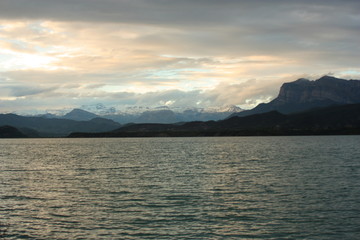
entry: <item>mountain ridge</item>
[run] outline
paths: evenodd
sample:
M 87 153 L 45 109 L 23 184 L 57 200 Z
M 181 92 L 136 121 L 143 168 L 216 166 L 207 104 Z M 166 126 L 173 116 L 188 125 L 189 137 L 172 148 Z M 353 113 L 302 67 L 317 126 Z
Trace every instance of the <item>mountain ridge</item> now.
M 226 106 L 217 108 L 214 107 L 206 109 L 200 108 L 191 108 L 181 109 L 181 111 L 176 111 L 169 107 L 145 108 L 139 108 L 135 111 L 125 112 L 120 112 L 116 113 L 114 109 L 111 114 L 96 114 L 87 110 L 76 108 L 61 116 L 48 113 L 39 116 L 47 118 L 67 119 L 79 121 L 88 121 L 94 118 L 98 118 L 99 117 L 112 120 L 121 124 L 134 123 L 171 123 L 195 121 L 222 120 L 233 113 L 242 111 L 242 109 L 233 105 Z M 101 110 L 107 107 L 101 104 L 101 108 L 97 106 Z

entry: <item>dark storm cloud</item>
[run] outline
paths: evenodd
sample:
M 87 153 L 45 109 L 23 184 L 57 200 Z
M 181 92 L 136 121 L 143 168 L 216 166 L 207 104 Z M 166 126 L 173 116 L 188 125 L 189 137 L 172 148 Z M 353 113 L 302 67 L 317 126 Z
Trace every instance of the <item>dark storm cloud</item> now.
M 237 0 L 226 0 L 222 1 L 214 0 L 106 0 L 3 0 L 0 2 L 1 16 L 7 18 L 49 19 L 66 21 L 95 21 L 155 23 L 159 24 L 186 23 L 197 24 L 195 23 L 213 24 L 214 22 L 221 24 L 226 22 L 231 23 L 236 23 L 240 20 L 253 23 L 266 21 L 267 23 L 285 16 L 287 12 L 295 10 L 303 11 L 303 17 L 312 17 L 308 14 L 319 12 L 336 18 L 336 12 L 330 12 L 330 10 L 341 11 L 342 9 L 351 10 L 355 15 L 360 8 L 360 2 L 352 0 L 336 1 L 311 0 L 303 1 L 283 0 L 263 1 L 255 0 L 251 1 Z

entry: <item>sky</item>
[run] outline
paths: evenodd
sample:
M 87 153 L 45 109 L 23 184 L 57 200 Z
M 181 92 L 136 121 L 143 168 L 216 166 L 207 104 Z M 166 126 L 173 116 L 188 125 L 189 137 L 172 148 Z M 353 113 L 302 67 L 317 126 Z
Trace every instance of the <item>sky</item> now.
M 313 79 L 326 75 L 350 79 L 360 79 L 360 0 L 250 0 L 31 0 L 0 0 L 0 112 L 28 113 L 53 111 L 57 109 L 68 109 L 101 103 L 119 110 L 131 106 L 156 107 L 160 106 L 179 107 L 215 107 L 235 105 L 248 109 L 262 102 L 267 102 L 276 97 L 282 83 L 293 81 L 302 77 Z

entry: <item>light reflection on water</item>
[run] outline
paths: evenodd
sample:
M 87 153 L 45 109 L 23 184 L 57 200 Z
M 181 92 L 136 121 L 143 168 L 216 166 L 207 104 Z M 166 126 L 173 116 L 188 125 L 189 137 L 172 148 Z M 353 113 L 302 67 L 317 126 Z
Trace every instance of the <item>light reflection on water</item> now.
M 1 184 L 0 215 L 4 216 L 0 223 L 7 224 L 7 239 L 25 238 L 30 239 L 247 239 L 251 238 L 266 239 L 356 239 L 360 237 L 360 149 L 360 136 L 328 136 L 324 137 L 258 137 L 236 138 L 169 138 L 117 139 L 34 139 L 0 140 Z

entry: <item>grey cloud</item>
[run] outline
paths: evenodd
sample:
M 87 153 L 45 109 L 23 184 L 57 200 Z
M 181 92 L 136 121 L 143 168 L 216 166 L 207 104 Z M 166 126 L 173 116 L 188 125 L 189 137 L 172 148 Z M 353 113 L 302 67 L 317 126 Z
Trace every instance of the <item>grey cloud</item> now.
M 26 96 L 28 103 L 32 102 L 34 106 L 41 106 L 44 102 L 35 98 L 39 95 L 49 95 L 46 104 L 57 104 L 61 103 L 73 106 L 101 101 L 105 104 L 122 105 L 132 104 L 145 105 L 157 105 L 168 102 L 178 106 L 211 105 L 256 103 L 257 99 L 264 99 L 275 96 L 283 79 L 265 81 L 261 76 L 278 76 L 282 74 L 298 74 L 303 73 L 316 74 L 349 69 L 359 69 L 358 64 L 360 56 L 360 16 L 360 0 L 306 0 L 302 1 L 288 0 L 255 0 L 251 1 L 237 0 L 79 0 L 0 0 L 0 19 L 35 20 L 50 20 L 69 23 L 77 26 L 72 29 L 67 28 L 70 24 L 62 25 L 69 34 L 75 33 L 74 38 L 53 36 L 49 42 L 58 44 L 67 40 L 74 40 L 75 44 L 81 44 L 81 28 L 95 30 L 84 33 L 85 39 L 91 38 L 91 34 L 102 33 L 94 44 L 96 48 L 101 45 L 114 47 L 119 39 L 106 33 L 120 31 L 117 24 L 126 25 L 125 31 L 134 27 L 134 32 L 139 33 L 136 38 L 120 43 L 127 47 L 126 43 L 132 43 L 130 51 L 144 51 L 146 56 L 140 60 L 117 62 L 113 65 L 96 73 L 87 68 L 96 62 L 91 55 L 77 56 L 70 65 L 81 61 L 85 67 L 78 72 L 64 71 L 24 71 L 2 72 L 0 77 L 7 80 L 8 87 L 1 90 L 12 96 Z M 114 93 L 107 93 L 100 90 L 104 85 L 130 85 L 135 82 L 147 86 L 176 83 L 182 81 L 181 77 L 186 77 L 186 72 L 178 73 L 173 79 L 155 75 L 159 72 L 190 68 L 201 68 L 206 65 L 219 66 L 218 58 L 239 59 L 258 55 L 268 55 L 278 57 L 282 60 L 292 62 L 253 70 L 258 72 L 258 79 L 242 83 L 247 74 L 235 78 L 232 84 L 224 83 L 212 90 L 202 91 L 188 91 L 172 90 L 139 94 L 122 92 Z M 239 65 L 247 71 L 247 64 L 263 63 L 268 60 L 240 60 Z M 161 57 L 162 54 L 172 54 L 169 58 Z M 212 76 L 221 78 L 220 71 Z M 141 32 L 142 28 L 156 30 Z M 26 100 L 17 99 L 13 104 L 18 103 Z M 9 38 L 16 38 L 16 32 Z M 36 87 L 44 84 L 48 87 Z M 102 56 L 100 52 L 101 57 L 106 58 L 111 55 Z M 255 77 L 252 71 L 250 78 Z M 269 59 L 269 63 L 276 60 Z
M 196 102 L 201 98 L 201 92 L 199 91 L 191 91 L 185 92 L 187 91 L 173 90 L 166 90 L 168 91 L 154 92 L 147 93 L 145 94 L 137 95 L 137 104 L 139 105 L 152 106 L 159 106 L 164 105 L 168 102 L 169 102 L 173 103 L 171 105 L 175 107 L 194 106 L 196 106 Z
M 45 99 L 35 95 L 29 95 L 24 98 L 19 98 L 15 100 L 0 100 L 1 110 L 3 112 L 13 111 L 15 109 L 19 112 L 29 112 L 44 111 L 49 108 L 56 109 L 62 109 L 66 108 L 69 109 L 79 107 L 82 105 L 92 105 L 101 103 L 108 107 L 114 107 L 119 110 L 124 109 L 130 106 L 150 107 L 163 106 L 169 101 L 173 102 L 172 107 L 190 107 L 195 106 L 197 101 L 203 96 L 199 91 L 194 91 L 188 92 L 176 90 L 170 90 L 172 91 L 155 92 L 140 94 L 126 92 L 110 93 L 99 92 L 80 96 L 76 93 L 71 93 L 67 92 L 63 93 L 57 92 L 52 93 L 51 96 L 46 97 L 46 101 Z
M 280 80 L 266 82 L 254 79 L 249 80 L 238 84 L 221 84 L 214 89 L 209 91 L 204 94 L 206 98 L 210 102 L 214 102 L 219 105 L 230 104 L 237 104 L 249 108 L 249 106 L 254 107 L 253 105 L 259 101 L 263 102 L 271 99 L 276 96 L 278 92 L 281 85 Z
M 137 106 L 150 107 L 168 105 L 172 107 L 201 107 L 220 106 L 228 104 L 240 104 L 245 105 L 245 101 L 248 98 L 254 102 L 258 98 L 270 97 L 268 96 L 278 90 L 275 90 L 276 85 L 264 87 L 263 85 L 257 84 L 254 79 L 243 84 L 231 85 L 222 85 L 210 91 L 189 91 L 171 90 L 154 92 L 150 92 L 142 94 L 138 94 L 126 92 L 111 93 L 97 92 L 79 95 L 78 93 L 61 92 L 52 92 L 51 95 L 46 98 L 46 102 L 38 102 L 39 97 L 35 95 L 35 94 L 46 90 L 29 91 L 27 97 L 27 102 L 34 102 L 34 109 L 44 109 L 49 103 L 60 102 L 73 107 L 77 107 L 83 104 L 95 104 L 100 102 L 108 106 L 113 106 L 120 109 L 126 106 Z M 23 89 L 16 89 L 19 96 Z M 23 99 L 19 99 L 13 102 L 23 102 Z M 34 95 L 29 95 L 30 92 Z M 24 95 L 25 91 L 21 93 Z
M 236 84 L 221 84 L 213 89 L 205 91 L 191 91 L 171 90 L 143 93 L 143 94 L 128 92 L 120 92 L 110 93 L 98 91 L 81 94 L 77 92 L 62 92 L 61 88 L 55 90 L 48 89 L 30 90 L 25 98 L 20 98 L 10 101 L 0 99 L 1 111 L 6 112 L 15 109 L 21 112 L 23 110 L 45 110 L 50 108 L 55 109 L 69 109 L 79 107 L 82 105 L 92 105 L 101 103 L 108 107 L 114 107 L 119 110 L 124 109 L 129 106 L 152 107 L 167 105 L 174 108 L 179 107 L 183 108 L 188 107 L 205 107 L 222 106 L 232 104 L 239 105 L 244 108 L 251 108 L 262 102 L 268 101 L 274 98 L 278 94 L 280 86 L 285 82 L 293 81 L 299 78 L 304 77 L 311 79 L 319 78 L 319 76 L 296 75 L 298 76 L 291 76 L 273 81 L 258 79 L 251 79 L 242 83 Z M 12 88 L 19 93 L 25 89 L 17 88 Z M 46 90 L 50 91 L 47 97 Z M 42 98 L 45 93 L 46 99 Z M 30 95 L 37 93 L 41 95 Z
M 57 88 L 55 87 L 51 87 L 31 86 L 17 85 L 13 85 L 9 84 L 11 85 L 1 85 L 1 91 L 3 96 L 14 97 L 24 97 L 28 96 L 37 95 L 44 93 L 48 93 L 53 91 Z
M 279 88 L 281 84 L 280 80 L 274 82 L 270 81 L 265 84 L 258 80 L 252 79 L 240 84 L 235 84 L 231 85 L 227 84 L 218 85 L 215 89 L 204 91 L 197 90 L 191 91 L 171 90 L 154 92 L 150 92 L 142 94 L 120 93 L 112 94 L 110 97 L 113 103 L 120 107 L 124 104 L 139 106 L 148 106 L 146 107 L 168 105 L 172 107 L 204 107 L 219 106 L 235 104 L 247 107 L 252 106 L 261 101 L 268 101 L 278 94 Z
M 2 18 L 32 19 L 50 19 L 58 21 L 106 22 L 148 25 L 163 27 L 161 31 L 152 35 L 143 35 L 134 41 L 144 44 L 154 44 L 160 46 L 165 50 L 187 54 L 210 55 L 215 54 L 220 55 L 279 54 L 291 55 L 301 52 L 314 58 L 314 50 L 324 52 L 350 52 L 358 49 L 357 40 L 360 36 L 358 11 L 360 7 L 360 2 L 352 0 L 338 1 L 333 0 L 327 1 L 316 0 L 298 1 L 285 0 L 265 1 L 253 1 L 231 0 L 222 1 L 208 0 L 187 1 L 167 0 L 133 0 L 129 1 L 121 0 L 31 0 L 1 0 L 0 5 L 0 11 Z M 174 32 L 170 31 L 172 28 L 180 31 Z M 323 52 L 322 57 L 328 57 Z M 176 50 L 172 47 L 176 45 Z
M 106 86 L 106 84 L 102 84 L 100 83 L 98 84 L 90 84 L 85 86 L 84 88 L 89 89 L 96 89 Z
M 82 87 L 95 88 L 100 87 L 105 84 L 100 81 L 107 82 L 115 81 L 123 75 L 117 73 L 95 74 L 82 74 L 77 72 L 69 71 L 61 71 L 63 70 L 55 71 L 47 71 L 25 70 L 19 71 L 11 71 L 0 73 L 3 76 L 10 81 L 15 82 L 22 83 L 20 82 L 27 83 L 45 84 L 49 85 L 53 84 L 57 85 L 61 85 L 65 88 L 78 88 Z

